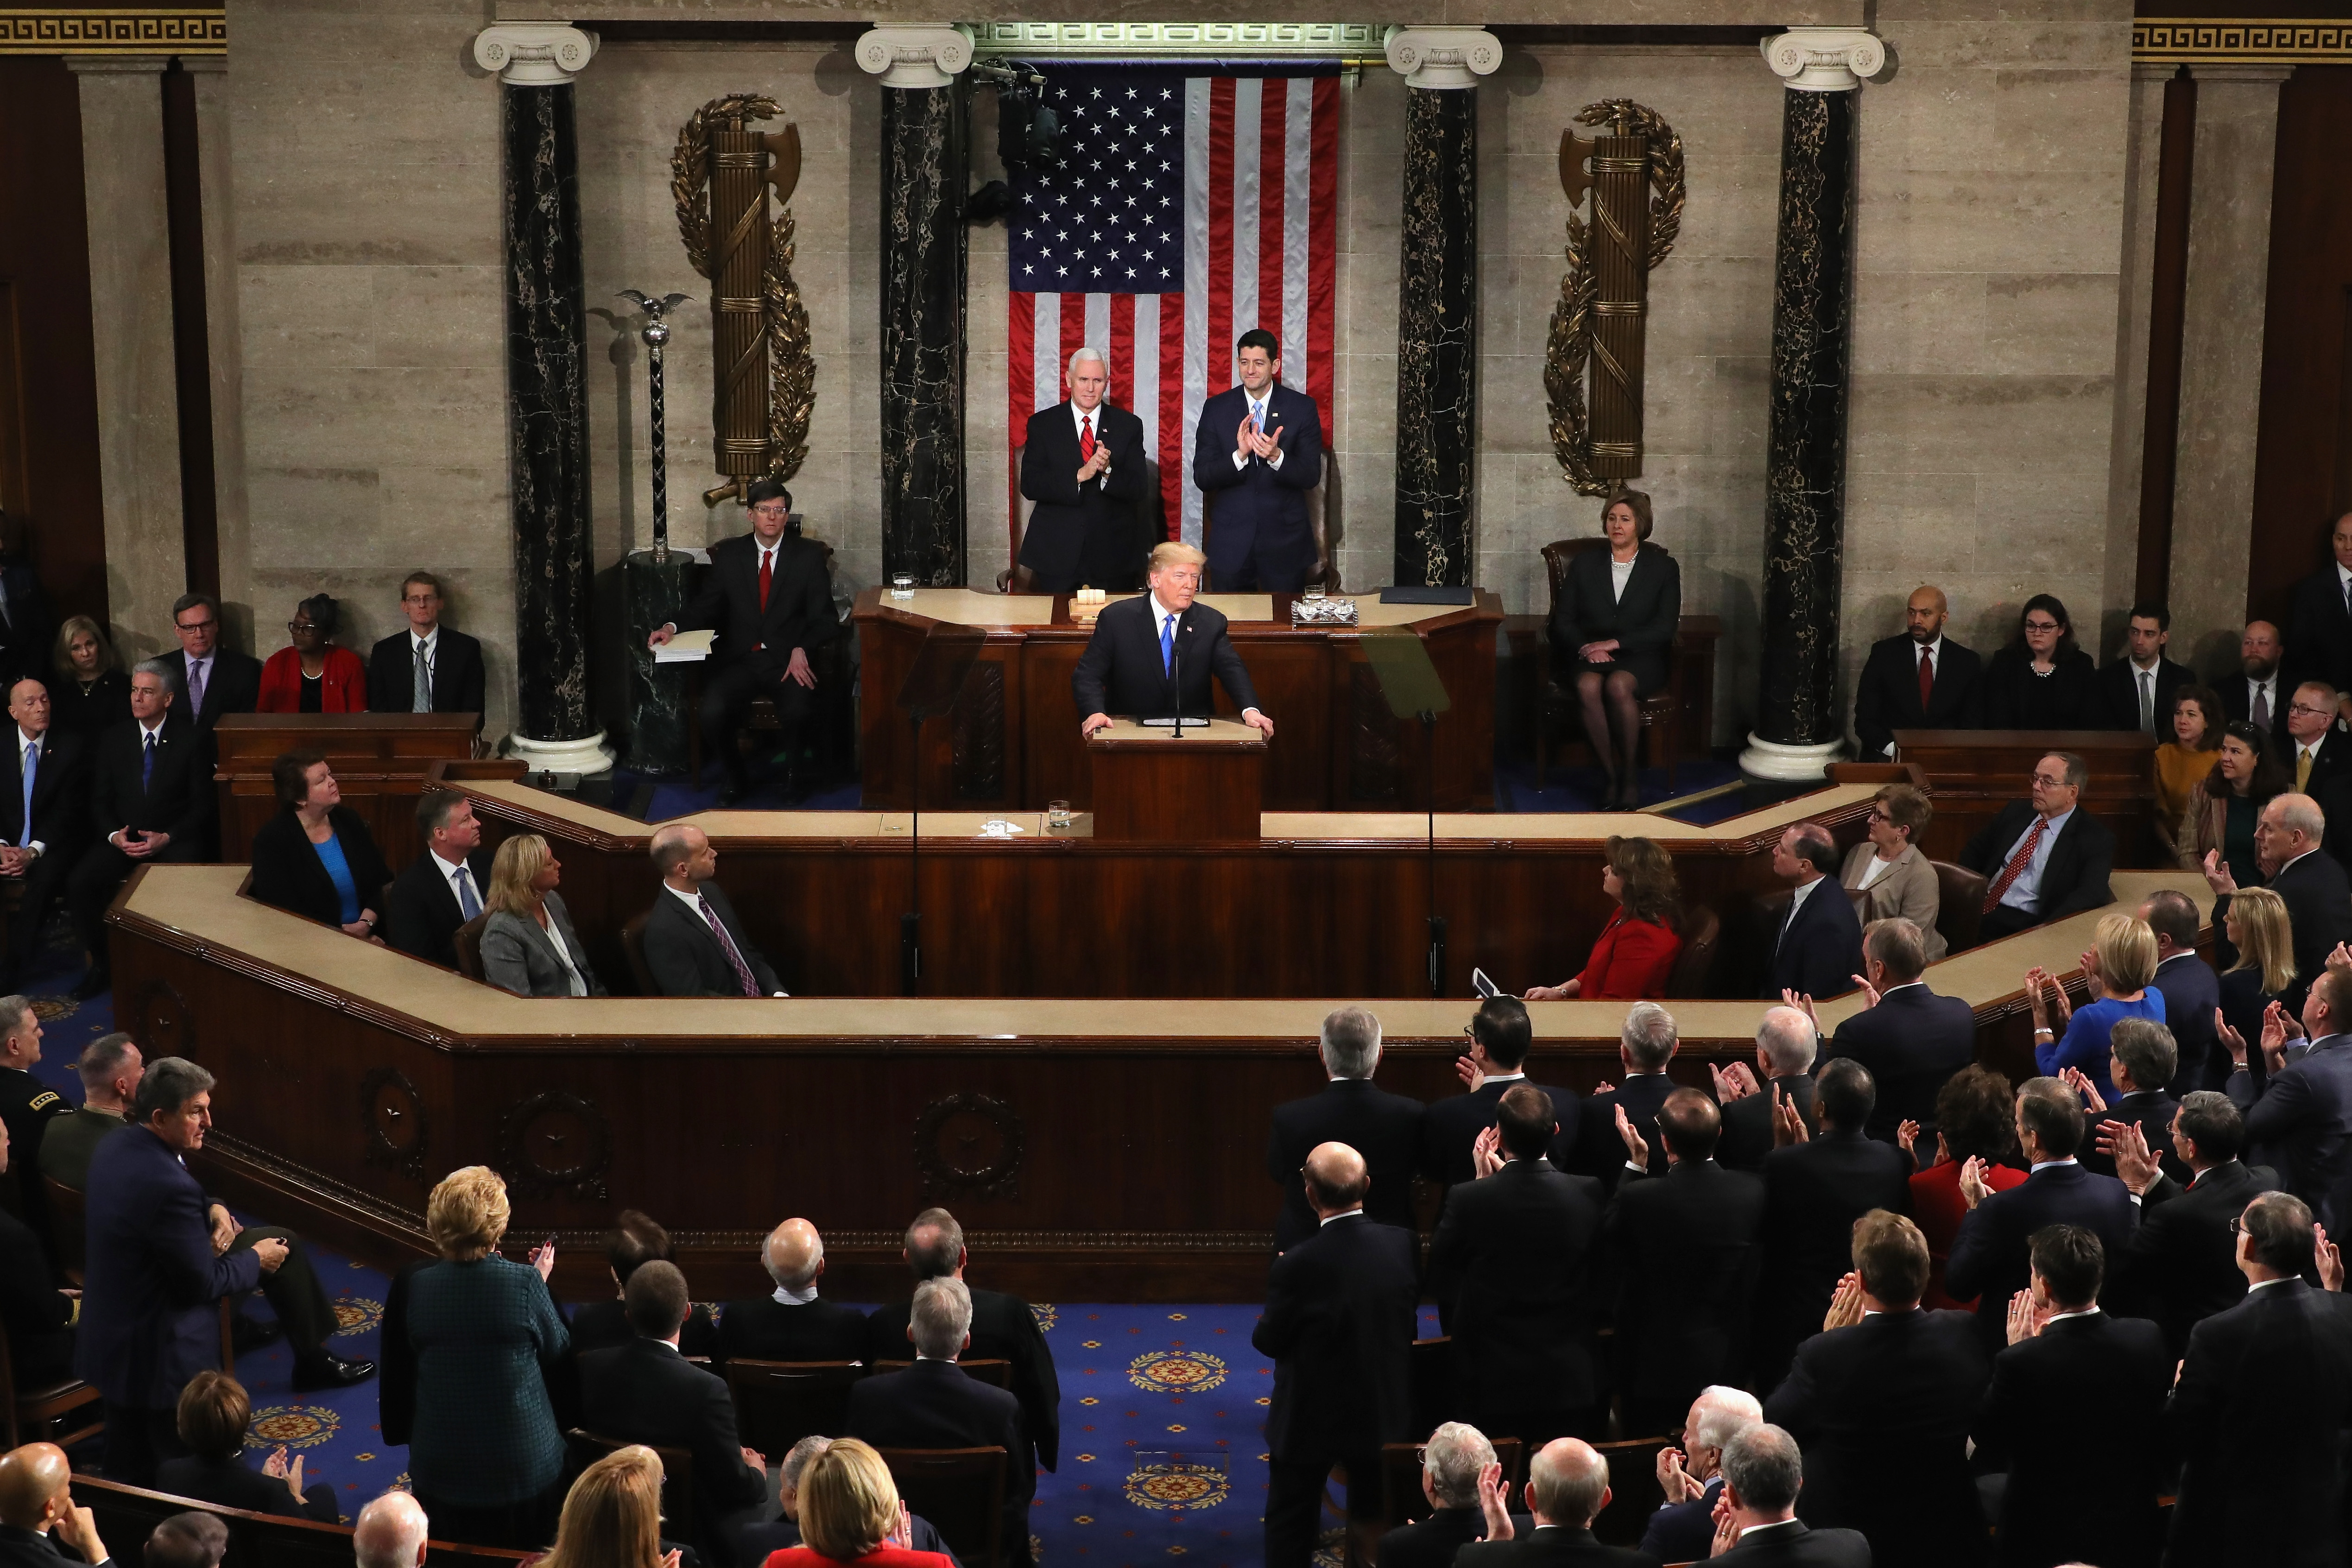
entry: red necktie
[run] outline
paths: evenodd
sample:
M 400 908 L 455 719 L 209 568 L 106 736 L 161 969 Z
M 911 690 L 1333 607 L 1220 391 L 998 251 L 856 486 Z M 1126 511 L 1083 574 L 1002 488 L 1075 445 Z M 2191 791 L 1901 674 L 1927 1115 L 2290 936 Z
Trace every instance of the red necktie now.
M 2037 816 L 2032 828 L 1988 888 L 1981 912 L 1990 912 L 1996 908 L 2002 897 L 2031 861 L 2040 838 L 2047 826 L 2047 819 Z
M 759 600 L 761 611 L 764 614 L 769 600 L 772 579 L 773 551 L 762 550 L 759 572 Z
M 1096 442 L 1092 430 L 1092 415 L 1088 414 L 1083 416 L 1080 438 L 1080 448 L 1082 462 L 1090 461 L 1096 451 Z
M 1923 647 L 1918 668 L 1918 685 L 1920 703 L 1924 718 L 1929 708 L 1934 682 L 1932 653 Z

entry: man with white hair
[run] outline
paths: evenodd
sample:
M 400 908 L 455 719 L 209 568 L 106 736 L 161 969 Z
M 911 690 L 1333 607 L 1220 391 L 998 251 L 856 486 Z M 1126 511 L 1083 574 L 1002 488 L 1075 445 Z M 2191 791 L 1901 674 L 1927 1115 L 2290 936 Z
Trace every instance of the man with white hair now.
M 972 1295 L 961 1279 L 940 1274 L 917 1286 L 906 1331 L 918 1359 L 904 1371 L 865 1378 L 852 1386 L 844 1433 L 880 1448 L 952 1448 L 1002 1446 L 1013 1458 L 1003 1506 L 1002 1561 L 1014 1568 L 1030 1563 L 1028 1511 L 1035 1489 L 1036 1466 L 1024 1461 L 1021 1405 L 1012 1394 L 970 1376 L 954 1363 L 971 1342 Z
M 1317 1233 L 1317 1221 L 1299 1177 L 1307 1154 L 1320 1143 L 1334 1142 L 1347 1144 L 1363 1154 L 1372 1181 L 1364 1210 L 1376 1222 L 1412 1228 L 1414 1225 L 1412 1185 L 1423 1131 L 1424 1109 L 1419 1101 L 1377 1089 L 1371 1082 L 1381 1058 L 1382 1036 L 1378 1019 L 1365 1008 L 1348 1005 L 1328 1015 L 1320 1031 L 1319 1056 L 1328 1081 L 1322 1092 L 1277 1106 L 1273 1114 L 1267 1154 L 1268 1174 L 1284 1196 L 1274 1236 L 1277 1253 Z
M 1647 1169 L 1651 1175 L 1663 1174 L 1666 1168 L 1664 1147 L 1656 1129 L 1657 1111 L 1675 1087 L 1666 1071 L 1679 1043 L 1678 1025 L 1670 1011 L 1654 1001 L 1633 1003 L 1621 1029 L 1620 1056 L 1625 1078 L 1620 1087 L 1602 1082 L 1582 1103 L 1582 1123 L 1571 1158 L 1579 1173 L 1597 1176 L 1612 1193 L 1625 1169 L 1624 1148 L 1617 1131 L 1617 1115 L 1621 1109 L 1649 1151 Z
M 420 1568 L 425 1557 L 430 1525 L 425 1510 L 409 1492 L 391 1489 L 363 1507 L 353 1529 L 353 1546 L 357 1568 Z
M 2290 1015 L 2299 1014 L 2313 980 L 2326 970 L 2327 958 L 2340 943 L 2352 940 L 2352 885 L 2342 864 L 2322 851 L 2326 817 L 2310 795 L 2290 793 L 2274 796 L 2259 811 L 2255 829 L 2256 859 L 2271 888 L 2287 906 L 2296 977 L 2280 998 Z M 2226 860 L 2216 851 L 2208 854 L 2202 874 L 2217 898 L 2210 916 L 2214 930 L 2221 932 L 2236 884 Z M 2235 947 L 2223 936 L 2216 940 L 2216 962 L 2225 972 L 2238 962 Z
M 1422 1489 L 1433 1511 L 1426 1518 L 1388 1531 L 1380 1540 L 1376 1568 L 1448 1568 L 1459 1548 L 1482 1538 L 1486 1530 L 1479 1492 L 1481 1476 L 1497 1461 L 1491 1443 L 1476 1427 L 1459 1422 L 1448 1422 L 1434 1428 L 1422 1451 Z M 1524 1535 L 1534 1528 L 1528 1515 L 1513 1515 L 1514 1532 Z
M 1455 1557 L 1456 1568 L 1656 1568 L 1657 1560 L 1645 1552 L 1600 1544 L 1590 1528 L 1612 1497 L 1608 1460 L 1589 1444 L 1569 1436 L 1548 1445 L 1532 1458 L 1525 1495 L 1533 1517 L 1533 1530 L 1522 1533 L 1503 1513 L 1500 1492 L 1482 1487 L 1482 1501 L 1487 1512 L 1486 1540 L 1464 1546 Z
M 1714 1513 L 1724 1485 L 1720 1466 L 1725 1448 L 1735 1436 L 1763 1420 L 1760 1401 L 1745 1390 L 1713 1384 L 1703 1390 L 1691 1405 L 1681 1432 L 1682 1447 L 1664 1447 L 1656 1458 L 1656 1471 L 1664 1501 L 1652 1514 L 1640 1548 L 1667 1563 L 1693 1562 L 1708 1555 L 1715 1531 Z
M 1068 400 L 1035 413 L 1029 421 L 1021 461 L 1020 493 L 1035 504 L 1022 538 L 1018 563 L 1030 573 L 1032 592 L 1066 595 L 1083 585 L 1128 592 L 1138 586 L 1143 555 L 1151 544 L 1146 503 L 1152 492 L 1140 418 L 1107 402 L 1109 370 L 1105 352 L 1087 345 L 1074 352 L 1066 369 Z
M 811 1221 L 794 1216 L 780 1224 L 762 1243 L 761 1260 L 775 1287 L 771 1295 L 727 1303 L 719 1321 L 719 1344 L 720 1360 L 748 1359 L 793 1362 L 859 1361 L 866 1355 L 866 1315 L 854 1307 L 819 1299 L 818 1281 L 826 1268 L 823 1240 Z
M 1774 1146 L 1773 1110 L 1776 1100 L 1794 1103 L 1810 1133 L 1818 1131 L 1811 1069 L 1819 1037 L 1812 1019 L 1801 1009 L 1781 1005 L 1766 1011 L 1756 1032 L 1757 1059 L 1753 1072 L 1743 1063 L 1727 1068 L 1712 1068 L 1716 1096 L 1722 1109 L 1722 1130 L 1716 1157 L 1727 1168 L 1758 1173 Z

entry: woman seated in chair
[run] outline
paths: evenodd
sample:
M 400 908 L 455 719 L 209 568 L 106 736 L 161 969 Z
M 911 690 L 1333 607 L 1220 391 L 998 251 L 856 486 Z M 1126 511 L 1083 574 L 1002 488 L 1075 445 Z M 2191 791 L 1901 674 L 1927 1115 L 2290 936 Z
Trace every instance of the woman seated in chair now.
M 2076 645 L 2066 606 L 2053 595 L 2032 595 L 2023 606 L 2015 639 L 1994 654 L 1985 671 L 1985 726 L 1991 729 L 2071 730 L 2099 728 L 2095 668 L 2092 658 Z
M 2170 740 L 2156 748 L 2155 829 L 2165 853 L 2178 857 L 2183 839 L 2184 823 L 2189 823 L 2189 836 L 2193 838 L 2196 826 L 2189 819 L 2189 800 L 2194 790 L 2210 773 L 2222 739 L 2225 718 L 2220 696 L 2208 686 L 2190 683 L 2176 689 L 2169 721 Z
M 532 1568 L 679 1568 L 683 1551 L 666 1547 L 660 1536 L 660 1495 L 664 1476 L 661 1461 L 652 1447 L 631 1444 L 604 1455 L 583 1468 L 565 1496 L 553 1544 L 532 1564 Z
M 1604 506 L 1602 530 L 1610 548 L 1579 554 L 1570 561 L 1549 624 L 1551 654 L 1560 685 L 1577 693 L 1587 739 L 1606 778 L 1603 809 L 1632 809 L 1639 805 L 1637 770 L 1641 700 L 1662 690 L 1669 678 L 1668 658 L 1679 632 L 1680 605 L 1679 566 L 1664 547 L 1647 543 L 1653 524 L 1649 496 L 1620 487 Z
M 1941 904 L 1937 873 L 1916 841 L 1932 818 L 1932 807 L 1926 795 L 1910 784 L 1887 784 L 1878 792 L 1868 819 L 1867 839 L 1849 849 L 1841 872 L 1842 886 L 1866 893 L 1859 916 L 1864 926 L 1878 919 L 1899 917 L 1913 921 L 1924 936 L 1927 961 L 1934 963 L 1947 956 L 1947 942 L 1936 928 Z
M 2257 727 L 2241 721 L 2225 726 L 2205 777 L 2191 789 L 2178 836 L 2178 863 L 2184 868 L 2201 869 L 2207 855 L 2218 850 L 2241 888 L 2263 885 L 2268 879 L 2259 866 L 2255 845 L 2255 826 L 2262 810 L 2273 798 L 2293 789 L 2293 777 Z
M 810 1461 L 798 1489 L 799 1521 L 803 1545 L 774 1552 L 766 1560 L 765 1568 L 821 1568 L 824 1564 L 857 1564 L 861 1568 L 953 1568 L 954 1560 L 945 1553 L 913 1551 L 911 1519 L 884 1460 L 873 1447 L 855 1438 L 840 1438 Z
M 256 832 L 250 852 L 250 892 L 257 900 L 338 927 L 352 936 L 376 941 L 377 911 L 391 875 L 362 818 L 344 805 L 331 766 L 321 752 L 305 749 L 283 753 L 272 762 L 273 784 L 282 810 Z
M 93 743 L 98 733 L 110 725 L 131 718 L 129 679 L 102 627 L 91 616 L 70 616 L 60 628 L 51 655 L 55 679 L 50 681 L 53 724 L 61 734 L 78 735 Z
M 321 593 L 301 601 L 288 626 L 290 646 L 272 654 L 263 666 L 257 708 L 260 712 L 366 712 L 366 667 L 355 652 L 332 643 L 340 624 L 339 605 L 333 598 Z
M 1591 950 L 1587 966 L 1579 976 L 1557 986 L 1536 986 L 1524 994 L 1527 1000 L 1634 1000 L 1663 997 L 1683 944 L 1676 930 L 1679 915 L 1678 886 L 1672 858 L 1650 838 L 1613 836 L 1607 840 L 1601 888 L 1618 904 Z
M 562 867 L 544 838 L 535 834 L 520 834 L 504 840 L 495 855 L 485 906 L 488 916 L 479 941 L 484 980 L 518 994 L 535 997 L 604 996 L 608 993 L 594 973 L 557 889 Z
M 156 1489 L 173 1495 L 223 1507 L 336 1524 L 340 1520 L 334 1486 L 322 1480 L 304 1486 L 304 1459 L 279 1445 L 256 1471 L 242 1461 L 251 1415 L 249 1394 L 235 1377 L 214 1369 L 198 1372 L 184 1389 L 176 1406 L 176 1430 L 190 1454 L 163 1462 L 157 1471 Z

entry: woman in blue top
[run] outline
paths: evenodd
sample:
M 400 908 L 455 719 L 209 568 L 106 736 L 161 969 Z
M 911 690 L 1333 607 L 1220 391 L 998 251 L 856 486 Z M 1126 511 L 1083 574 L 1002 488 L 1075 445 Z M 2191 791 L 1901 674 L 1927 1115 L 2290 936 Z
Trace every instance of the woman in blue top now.
M 2111 1103 L 2118 1097 L 2109 1073 L 2109 1033 L 2116 1022 L 2126 1017 L 2143 1017 L 2160 1024 L 2168 1022 L 2163 994 L 2151 986 L 2158 956 L 2152 929 L 2132 915 L 2115 913 L 2103 917 L 2095 927 L 2094 948 L 2079 956 L 2092 1001 L 2079 1011 L 2071 1010 L 2062 986 L 2040 965 L 2029 970 L 2024 984 L 2032 1013 L 2036 1068 L 2042 1076 L 2057 1076 L 2068 1066 L 2080 1069 Z M 2053 1034 L 2050 1009 L 2054 1005 L 2062 1037 Z
M 321 752 L 299 749 L 278 756 L 272 764 L 273 784 L 283 810 L 256 832 L 250 852 L 250 894 L 258 900 L 337 927 L 353 936 L 373 940 L 382 894 L 392 877 L 362 818 L 343 805 L 332 771 Z

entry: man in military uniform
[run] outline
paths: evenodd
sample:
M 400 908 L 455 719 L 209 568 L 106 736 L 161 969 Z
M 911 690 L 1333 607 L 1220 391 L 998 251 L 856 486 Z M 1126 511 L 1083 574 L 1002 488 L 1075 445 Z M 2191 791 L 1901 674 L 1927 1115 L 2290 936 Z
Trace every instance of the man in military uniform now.
M 76 1066 L 86 1095 L 82 1108 L 48 1124 L 39 1152 L 40 1174 L 77 1192 L 86 1191 L 88 1167 L 99 1143 L 125 1124 L 145 1066 L 141 1051 L 129 1035 L 119 1031 L 100 1037 L 85 1048 Z
M 41 1059 L 42 1029 L 30 999 L 21 994 L 0 995 L 0 1025 L 6 1032 L 0 1039 L 0 1120 L 5 1123 L 14 1154 L 8 1177 L 0 1180 L 0 1201 L 26 1223 L 55 1254 L 38 1172 L 38 1152 L 47 1123 L 74 1110 L 71 1103 L 39 1082 L 29 1069 Z

